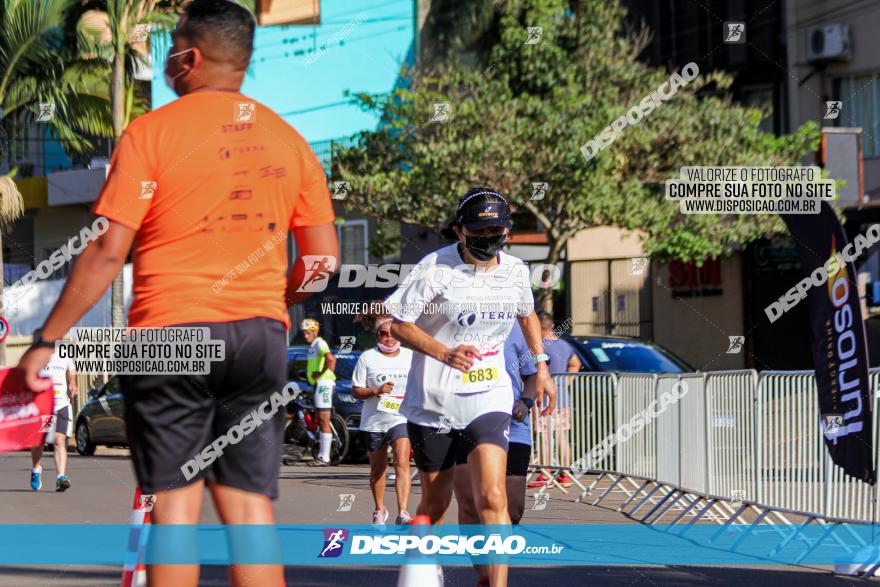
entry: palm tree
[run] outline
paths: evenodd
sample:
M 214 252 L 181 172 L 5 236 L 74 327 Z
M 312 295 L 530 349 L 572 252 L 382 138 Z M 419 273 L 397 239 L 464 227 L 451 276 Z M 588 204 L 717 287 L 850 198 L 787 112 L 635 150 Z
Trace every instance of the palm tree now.
M 71 4 L 71 0 L 1 0 L 0 5 L 0 25 L 4 33 L 0 36 L 0 132 L 5 138 L 13 124 L 32 120 L 40 102 L 51 103 L 65 113 L 67 102 L 62 85 L 58 83 L 60 71 L 59 49 L 63 39 L 61 25 L 64 12 Z M 22 196 L 12 178 L 17 173 L 14 169 L 0 177 L 0 228 L 8 230 L 12 223 L 24 213 L 24 205 Z M 69 133 L 65 116 L 56 116 L 49 123 L 57 132 Z M 5 341 L 0 344 L 0 365 L 6 365 Z M 0 316 L 4 313 L 3 302 L 3 281 L 0 277 Z M 2 235 L 0 231 L 0 276 L 3 275 Z M 10 143 L 5 140 L 2 149 L 5 157 Z M 6 165 L 0 160 L 0 170 Z
M 69 68 L 79 59 L 74 42 L 72 49 L 63 26 L 65 17 L 78 5 L 78 0 L 0 0 L 0 23 L 3 33 L 0 37 L 0 131 L 7 135 L 16 127 L 25 129 L 40 112 L 39 103 L 51 103 L 54 108 L 54 115 L 48 123 L 50 131 L 61 140 L 69 153 L 81 154 L 92 146 L 85 135 L 101 135 L 102 126 L 109 127 L 109 116 L 103 117 L 95 110 L 84 110 L 80 103 L 80 93 L 87 85 L 90 79 Z M 101 123 L 102 118 L 108 119 L 106 124 Z
M 144 57 L 135 46 L 144 41 L 135 34 L 138 25 L 157 25 L 164 28 L 170 27 L 176 19 L 171 13 L 173 6 L 158 0 L 107 0 L 102 4 L 106 11 L 109 40 L 91 41 L 90 48 L 110 69 L 109 97 L 113 145 L 117 144 L 134 113 L 134 73 L 138 65 L 143 62 Z M 125 325 L 123 271 L 119 272 L 111 285 L 111 320 L 113 326 L 121 327 Z
M 0 228 L 7 228 L 24 213 L 24 205 L 22 196 L 11 176 L 15 173 L 13 171 L 10 175 L 0 176 Z M 6 345 L 5 340 L 0 343 L 0 365 L 6 365 Z M 4 314 L 3 299 L 3 279 L 0 277 L 0 315 Z M 4 273 L 3 268 L 2 243 L 2 231 L 0 231 L 0 276 Z

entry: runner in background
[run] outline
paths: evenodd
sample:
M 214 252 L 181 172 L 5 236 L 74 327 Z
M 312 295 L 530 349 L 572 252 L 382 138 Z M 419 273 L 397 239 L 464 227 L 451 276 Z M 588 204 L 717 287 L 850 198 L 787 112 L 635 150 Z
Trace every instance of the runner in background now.
M 365 436 L 370 464 L 370 484 L 375 504 L 372 520 L 372 525 L 382 527 L 390 515 L 384 505 L 384 497 L 388 461 L 387 448 L 392 447 L 394 458 L 395 480 L 398 514 L 395 523 L 399 525 L 411 522 L 412 518 L 407 509 L 411 485 L 409 460 L 411 448 L 407 433 L 406 419 L 398 413 L 405 391 L 413 353 L 391 335 L 392 318 L 385 314 L 361 314 L 358 318 L 361 323 L 376 334 L 377 346 L 361 354 L 355 367 L 352 378 L 352 392 L 355 397 L 364 401 L 359 428 Z
M 207 486 L 222 523 L 260 525 L 255 531 L 271 541 L 274 535 L 260 530 L 276 524 L 271 501 L 277 498 L 285 415 L 282 409 L 235 444 L 225 446 L 222 455 L 187 479 L 181 467 L 286 386 L 288 306 L 302 302 L 312 294 L 303 287 L 308 259 L 339 256 L 334 216 L 325 172 L 304 138 L 274 111 L 239 92 L 252 55 L 256 21 L 244 7 L 225 0 L 192 0 L 174 30 L 165 65 L 166 81 L 181 98 L 133 120 L 115 147 L 109 173 L 93 212 L 110 220 L 108 230 L 84 249 L 77 259 L 54 308 L 19 365 L 31 390 L 43 390 L 48 385 L 38 377 L 58 341 L 105 293 L 133 247 L 133 298 L 128 315 L 128 327 L 203 327 L 225 346 L 225 361 L 212 362 L 208 375 L 144 374 L 120 376 L 132 462 L 141 492 L 156 495 L 151 517 L 153 524 L 198 525 Z M 278 585 L 284 580 L 282 564 L 231 564 L 230 577 L 233 586 Z M 147 567 L 149 585 L 196 587 L 199 575 L 199 564 L 154 564 Z M 288 264 L 287 233 L 293 233 L 299 258 Z M 257 251 L 265 253 L 239 273 L 235 270 Z M 187 555 L 179 544 L 175 552 Z
M 51 379 L 54 395 L 53 414 L 47 441 L 53 436 L 54 458 L 57 473 L 56 482 L 56 491 L 62 492 L 70 488 L 70 481 L 66 475 L 67 463 L 67 439 L 73 435 L 72 401 L 78 392 L 73 361 L 69 358 L 61 359 L 57 353 L 53 353 L 41 376 Z M 33 466 L 30 483 L 32 490 L 37 491 L 42 488 L 42 468 L 40 464 L 44 449 L 42 445 L 31 448 Z
M 330 463 L 333 434 L 330 422 L 333 408 L 332 398 L 335 384 L 335 374 L 336 360 L 325 340 L 319 336 L 320 325 L 315 319 L 305 319 L 300 326 L 304 337 L 309 346 L 307 357 L 307 380 L 314 388 L 314 403 L 317 410 L 319 422 L 319 455 L 309 463 L 310 466 L 328 466 Z
M 506 488 L 508 504 L 508 511 L 512 524 L 519 524 L 524 513 L 526 496 L 526 480 L 531 453 L 531 438 L 530 413 L 536 396 L 537 370 L 532 360 L 532 355 L 524 339 L 520 325 L 515 322 L 509 336 L 504 344 L 504 356 L 506 368 L 511 380 L 514 402 L 510 427 L 506 472 Z M 479 524 L 480 520 L 477 513 L 472 491 L 472 483 L 467 465 L 457 465 L 455 472 L 455 493 L 458 505 L 458 522 L 463 525 Z M 475 569 L 480 580 L 478 586 L 489 585 L 488 565 L 475 565 Z
M 552 425 L 547 418 L 538 420 L 538 428 L 542 438 L 541 464 L 551 464 L 570 467 L 572 461 L 569 434 L 573 405 L 567 388 L 568 378 L 562 378 L 562 385 L 558 387 L 558 411 L 554 414 Z M 550 374 L 569 372 L 578 373 L 582 364 L 570 344 L 556 336 L 554 321 L 551 315 L 544 311 L 539 311 L 538 315 L 541 323 L 541 331 L 545 351 L 549 357 Z M 545 475 L 539 474 L 533 482 L 529 483 L 528 488 L 538 488 L 544 486 L 549 480 Z M 556 481 L 564 487 L 572 487 L 571 478 L 563 471 L 556 476 Z M 551 463 L 553 456 L 551 449 L 553 435 L 555 439 L 559 459 L 557 463 Z M 552 427 L 552 432 L 548 429 Z
M 536 398 L 541 406 L 546 394 L 548 403 L 543 412 L 548 415 L 555 405 L 555 388 L 547 367 L 527 268 L 521 260 L 501 251 L 512 225 L 509 206 L 505 198 L 489 188 L 473 188 L 460 199 L 453 230 L 459 241 L 424 257 L 385 303 L 394 320 L 391 334 L 415 351 L 401 412 L 408 420 L 408 433 L 419 471 L 423 494 L 417 513 L 428 515 L 433 523 L 441 522 L 451 502 L 456 464 L 467 464 L 471 474 L 471 489 L 480 521 L 484 524 L 501 525 L 510 524 L 505 486 L 509 428 L 513 399 L 510 379 L 504 365 L 503 345 L 515 321 L 519 321 L 538 366 Z M 507 585 L 507 564 L 494 564 L 489 567 L 491 587 Z

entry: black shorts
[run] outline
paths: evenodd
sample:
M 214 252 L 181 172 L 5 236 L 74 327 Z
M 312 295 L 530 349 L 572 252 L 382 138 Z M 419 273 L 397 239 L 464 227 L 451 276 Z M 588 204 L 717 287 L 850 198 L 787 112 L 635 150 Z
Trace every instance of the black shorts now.
M 512 442 L 509 445 L 507 457 L 507 465 L 506 476 L 526 476 L 528 472 L 528 468 L 531 454 L 531 446 L 527 444 Z
M 120 386 L 125 398 L 125 416 L 128 440 L 137 479 L 142 492 L 150 494 L 186 486 L 206 477 L 208 481 L 277 498 L 277 478 L 280 470 L 283 425 L 286 416 L 283 405 L 268 419 L 263 420 L 247 434 L 228 434 L 230 430 L 286 385 L 287 331 L 281 322 L 266 317 L 223 323 L 204 323 L 177 325 L 181 327 L 209 327 L 212 340 L 225 340 L 225 361 L 212 362 L 209 375 L 120 375 Z M 210 450 L 206 459 L 205 449 L 221 436 L 240 438 L 236 443 L 230 443 L 208 464 L 217 451 Z M 271 414 L 271 409 L 263 405 L 262 414 Z M 251 427 L 247 425 L 238 427 L 238 433 Z
M 407 423 L 401 423 L 394 426 L 385 432 L 362 431 L 367 448 L 369 452 L 377 451 L 390 445 L 395 441 L 401 438 L 407 438 Z
M 420 425 L 408 422 L 408 435 L 412 445 L 417 468 L 422 471 L 433 472 L 445 470 L 457 464 L 465 464 L 470 453 L 477 445 L 486 443 L 498 445 L 507 451 L 510 420 L 510 414 L 499 412 L 491 412 L 477 417 L 466 428 L 459 430 L 454 429 L 447 433 L 440 433 L 438 428 Z

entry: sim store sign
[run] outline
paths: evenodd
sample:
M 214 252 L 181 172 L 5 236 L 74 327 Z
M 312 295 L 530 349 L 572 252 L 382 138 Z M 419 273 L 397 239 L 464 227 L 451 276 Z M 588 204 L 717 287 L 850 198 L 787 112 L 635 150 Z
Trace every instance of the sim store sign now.
M 669 262 L 668 286 L 674 298 L 713 296 L 721 295 L 723 291 L 721 285 L 721 261 L 716 259 L 706 259 L 700 267 L 694 262 L 685 262 L 678 260 Z

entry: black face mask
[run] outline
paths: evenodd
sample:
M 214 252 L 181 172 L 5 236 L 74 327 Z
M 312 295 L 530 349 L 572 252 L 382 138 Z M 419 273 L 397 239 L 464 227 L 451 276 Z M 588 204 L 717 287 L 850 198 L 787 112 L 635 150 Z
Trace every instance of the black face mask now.
M 465 247 L 467 251 L 477 259 L 481 261 L 488 261 L 497 255 L 500 250 L 507 242 L 507 235 L 503 234 L 488 236 L 471 236 L 465 235 Z

